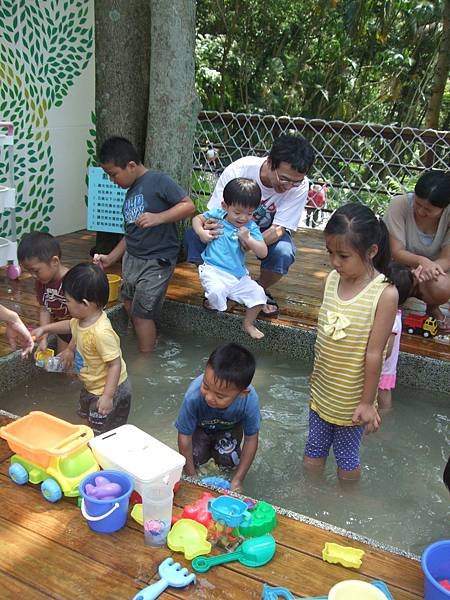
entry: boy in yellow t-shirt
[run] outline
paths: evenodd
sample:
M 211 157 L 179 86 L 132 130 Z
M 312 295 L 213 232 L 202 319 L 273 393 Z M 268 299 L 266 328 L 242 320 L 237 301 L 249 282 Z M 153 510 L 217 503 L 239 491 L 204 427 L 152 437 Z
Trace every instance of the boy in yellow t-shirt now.
M 87 419 L 90 426 L 97 435 L 126 423 L 130 408 L 131 394 L 131 386 L 127 376 L 126 366 L 121 354 L 120 341 L 103 309 L 108 300 L 109 288 L 106 276 L 101 268 L 90 263 L 80 263 L 68 271 L 63 280 L 62 287 L 72 319 L 42 326 L 32 332 L 38 338 L 47 333 L 65 334 L 72 333 L 72 339 L 67 349 L 58 356 L 66 369 L 72 368 L 73 363 L 83 385 L 80 395 L 80 407 L 78 414 Z

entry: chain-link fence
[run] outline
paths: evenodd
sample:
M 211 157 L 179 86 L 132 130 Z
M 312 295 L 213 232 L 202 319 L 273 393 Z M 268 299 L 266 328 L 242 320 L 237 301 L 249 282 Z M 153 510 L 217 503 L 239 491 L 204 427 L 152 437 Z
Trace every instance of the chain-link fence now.
M 327 196 L 327 208 L 331 210 L 347 202 L 357 200 L 369 205 L 381 215 L 392 194 L 413 190 L 415 182 L 422 171 L 429 168 L 449 170 L 450 132 L 406 127 L 400 127 L 287 117 L 264 116 L 253 114 L 211 112 L 200 112 L 197 127 L 194 154 L 193 198 L 201 205 L 208 199 L 218 176 L 227 165 L 243 156 L 268 154 L 274 138 L 283 133 L 300 133 L 310 141 L 316 152 L 316 161 L 309 176 L 313 183 L 326 184 Z

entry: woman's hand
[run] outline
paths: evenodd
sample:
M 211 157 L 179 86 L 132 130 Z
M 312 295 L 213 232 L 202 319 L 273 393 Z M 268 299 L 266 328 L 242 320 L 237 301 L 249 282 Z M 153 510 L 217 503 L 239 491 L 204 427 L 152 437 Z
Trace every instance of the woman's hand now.
M 223 234 L 224 233 L 220 230 L 223 228 L 223 224 L 220 223 L 218 219 L 213 218 L 208 218 L 204 223 L 203 225 L 203 229 L 210 232 L 210 233 L 213 239 Z
M 34 347 L 34 342 L 29 331 L 18 316 L 16 317 L 18 318 L 6 323 L 6 336 L 12 350 L 15 351 L 18 343 L 22 348 L 22 358 L 24 358 L 31 353 Z
M 441 276 L 446 274 L 442 267 L 439 263 L 433 261 L 425 257 L 420 257 L 418 267 L 414 271 L 414 276 L 419 282 L 423 282 L 427 281 L 436 280 Z
M 381 423 L 381 418 L 377 410 L 374 405 L 369 404 L 365 403 L 360 403 L 355 410 L 352 419 L 353 425 L 361 425 L 365 426 L 366 433 L 376 432 L 379 428 Z

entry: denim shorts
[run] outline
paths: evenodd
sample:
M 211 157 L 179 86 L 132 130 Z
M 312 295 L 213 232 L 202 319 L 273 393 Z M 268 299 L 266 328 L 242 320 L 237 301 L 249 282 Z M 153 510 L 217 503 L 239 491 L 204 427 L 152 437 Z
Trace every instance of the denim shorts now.
M 333 424 L 324 420 L 314 411 L 310 409 L 309 414 L 309 430 L 305 450 L 305 456 L 313 458 L 322 458 L 328 456 L 330 448 L 333 447 L 333 451 L 339 468 L 346 471 L 352 471 L 356 469 L 360 466 L 360 446 L 362 437 L 364 430 L 364 426 L 342 426 Z
M 123 259 L 122 268 L 123 283 L 121 289 L 121 300 L 131 302 L 131 315 L 139 318 L 151 320 L 157 320 L 160 314 L 169 282 L 173 273 L 175 266 L 169 261 L 165 259 L 143 259 L 135 257 L 126 252 Z

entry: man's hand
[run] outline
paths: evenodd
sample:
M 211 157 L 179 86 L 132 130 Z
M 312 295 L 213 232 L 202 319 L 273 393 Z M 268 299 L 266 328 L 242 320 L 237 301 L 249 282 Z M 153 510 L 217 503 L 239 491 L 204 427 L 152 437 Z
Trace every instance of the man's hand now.
M 102 395 L 101 397 L 100 395 L 97 405 L 97 410 L 100 414 L 105 416 L 107 415 L 112 411 L 113 407 L 113 400 L 112 398 L 108 396 Z
M 158 213 L 145 212 L 138 217 L 135 221 L 135 223 L 138 227 L 145 228 L 154 227 L 162 224 L 161 215 Z
M 360 403 L 355 410 L 352 419 L 353 425 L 364 425 L 366 433 L 376 432 L 379 428 L 381 423 L 381 418 L 376 408 L 372 405 Z
M 213 238 L 217 237 L 223 234 L 224 233 L 220 230 L 223 228 L 223 224 L 220 223 L 218 219 L 212 218 L 210 218 L 205 221 L 203 225 L 203 229 L 209 231 L 211 234 Z
M 213 230 L 208 230 L 202 229 L 198 234 L 199 239 L 203 242 L 201 243 L 207 244 L 209 243 L 218 237 L 216 232 Z

